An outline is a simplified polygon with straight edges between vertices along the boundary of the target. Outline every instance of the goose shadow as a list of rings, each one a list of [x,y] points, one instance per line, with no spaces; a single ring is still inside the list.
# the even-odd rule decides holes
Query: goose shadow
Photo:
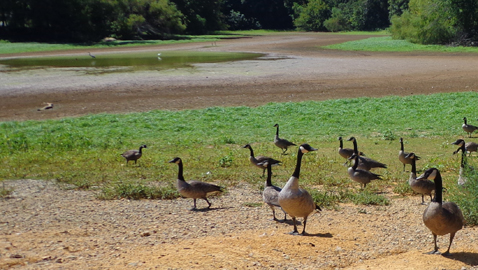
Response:
[[[206,212],[222,210],[234,208],[232,207],[216,207],[214,208],[210,208],[190,209],[191,212]]]
[[[457,253],[452,253],[448,255],[441,255],[447,258],[455,260],[460,261],[468,265],[473,266],[478,265],[478,253],[464,252],[455,252]]]
[[[319,233],[311,234],[307,233],[303,236],[315,237],[328,238],[333,238],[333,235],[330,233]]]

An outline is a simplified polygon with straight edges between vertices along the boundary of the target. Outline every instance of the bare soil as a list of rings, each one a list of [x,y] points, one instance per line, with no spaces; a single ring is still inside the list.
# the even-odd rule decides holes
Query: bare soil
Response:
[[[132,201],[128,200],[104,201],[97,200],[94,191],[72,190],[51,181],[31,180],[4,181],[5,187],[15,189],[12,195],[0,201],[0,268],[41,269],[265,269],[478,269],[478,229],[469,226],[457,233],[449,257],[423,254],[433,249],[433,237],[420,218],[425,209],[419,196],[400,198],[389,192],[384,194],[392,199],[391,206],[361,206],[341,204],[339,210],[325,210],[308,218],[308,236],[294,236],[286,234],[292,230],[291,222],[272,222],[270,208],[261,204],[261,193],[246,185],[234,188],[226,195],[209,199],[214,204],[211,210],[191,211],[192,201],[187,199],[157,201],[147,200]],[[215,64],[201,64],[192,69],[182,69],[159,72],[139,72],[124,74],[87,75],[78,71],[49,69],[10,73],[0,72],[0,121],[57,118],[104,112],[124,113],[162,109],[175,110],[216,106],[256,106],[270,102],[314,100],[368,96],[373,97],[477,90],[478,55],[468,54],[384,53],[344,52],[321,49],[317,46],[366,37],[317,34],[289,33],[277,35],[225,40],[212,44],[199,43],[146,47],[118,50],[204,50],[261,52],[267,55],[264,59]],[[18,57],[52,54],[85,54],[85,51],[23,54]],[[439,237],[440,250],[445,251],[448,244],[448,236]],[[54,102],[54,109],[37,111],[44,102]],[[111,50],[91,51],[98,56]],[[204,201],[197,201],[200,208],[207,206]]]

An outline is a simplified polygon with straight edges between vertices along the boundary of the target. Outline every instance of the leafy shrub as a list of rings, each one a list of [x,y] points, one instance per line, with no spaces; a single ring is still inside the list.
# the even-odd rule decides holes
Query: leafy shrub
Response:
[[[324,21],[324,25],[327,30],[331,32],[337,32],[346,30],[350,30],[347,19],[343,13],[341,9],[336,8],[332,8],[332,13],[331,18],[328,19]]]
[[[294,5],[294,11],[297,16],[298,17],[294,20],[294,24],[297,29],[307,31],[322,31],[326,30],[323,24],[324,21],[330,17],[330,9],[328,5],[324,1],[320,0],[310,0],[306,5],[302,6],[296,3]]]
[[[400,39],[405,39],[415,43],[426,44],[443,44],[448,43],[456,36],[457,30],[455,27],[456,23],[456,18],[450,12],[451,8],[447,1],[443,1],[429,2],[427,1],[411,0],[409,4],[410,8],[409,11],[405,11],[400,17],[396,16],[392,17],[390,31],[393,38]]]

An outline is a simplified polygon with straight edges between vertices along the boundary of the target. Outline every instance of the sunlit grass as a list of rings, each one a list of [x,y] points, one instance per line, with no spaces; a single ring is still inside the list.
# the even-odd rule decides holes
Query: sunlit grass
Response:
[[[133,47],[140,46],[159,45],[176,44],[196,42],[213,42],[229,36],[219,34],[217,35],[191,36],[176,36],[175,39],[165,40],[121,40],[106,42],[99,42],[90,44],[68,43],[51,43],[29,42],[12,42],[4,40],[0,40],[0,55],[3,54],[22,53],[29,52],[54,51],[59,50],[86,49],[110,48],[113,47]]]
[[[424,45],[412,43],[408,41],[404,40],[397,40],[393,39],[389,36],[384,37],[372,37],[370,38],[330,45],[322,47],[323,48],[352,51],[372,51],[395,52],[410,52],[415,51],[438,52],[455,52],[478,53],[478,48],[474,47],[467,47],[457,46],[455,47],[443,45]]]
[[[257,155],[266,155],[282,161],[282,166],[274,167],[272,182],[281,188],[292,174],[296,163],[297,147],[292,147],[285,156],[273,143],[275,131],[274,124],[280,123],[280,135],[298,144],[306,142],[320,150],[303,155],[300,185],[311,191],[316,201],[324,207],[336,208],[341,202],[350,202],[358,204],[387,205],[393,202],[392,197],[413,195],[407,184],[409,172],[402,172],[403,166],[398,160],[399,138],[404,137],[406,151],[413,151],[422,158],[417,164],[418,171],[437,166],[443,173],[445,187],[455,186],[459,169],[459,156],[451,154],[456,148],[449,144],[459,138],[469,139],[461,127],[463,117],[468,116],[472,125],[475,118],[478,93],[466,92],[402,97],[366,98],[290,103],[272,103],[258,107],[235,107],[177,111],[155,111],[117,115],[102,114],[56,120],[12,122],[0,122],[0,150],[3,154],[0,158],[0,179],[53,179],[82,189],[99,191],[98,197],[102,199],[131,198],[173,198],[178,195],[174,187],[177,176],[177,165],[167,162],[177,156],[183,158],[185,178],[215,183],[230,189],[240,184],[246,184],[257,190],[262,190],[264,182],[261,170],[251,165],[248,159],[249,151],[241,146],[250,143]],[[344,159],[337,154],[338,136],[346,138],[356,136],[360,150],[368,156],[388,165],[388,169],[375,170],[384,180],[374,180],[363,190],[360,184],[352,181],[348,177]],[[137,164],[127,164],[120,154],[127,150],[139,148],[143,143],[147,146]],[[452,194],[451,190],[444,195],[446,200]],[[350,142],[345,141],[345,147],[353,147]],[[470,164],[476,163],[471,157]]]

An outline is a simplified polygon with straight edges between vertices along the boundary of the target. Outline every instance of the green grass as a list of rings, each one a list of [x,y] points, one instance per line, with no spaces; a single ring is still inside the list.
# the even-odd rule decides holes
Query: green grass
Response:
[[[216,107],[196,110],[170,111],[157,110],[143,113],[119,114],[102,114],[56,120],[12,122],[0,122],[0,179],[52,179],[84,189],[100,190],[98,198],[105,199],[128,198],[177,198],[174,186],[177,175],[177,165],[167,162],[177,156],[183,158],[186,180],[193,179],[216,183],[228,188],[244,183],[259,191],[263,184],[262,171],[252,166],[248,159],[249,151],[241,147],[249,142],[257,155],[266,155],[282,161],[284,165],[273,168],[273,183],[282,187],[291,175],[296,161],[297,147],[292,147],[287,155],[281,155],[281,150],[272,144],[275,132],[274,123],[280,123],[280,136],[297,143],[307,142],[320,150],[304,155],[300,184],[308,189],[319,204],[327,208],[336,208],[342,202],[369,205],[387,205],[393,203],[389,193],[395,190],[395,196],[413,195],[406,183],[409,177],[398,160],[399,138],[404,137],[406,151],[413,151],[422,158],[417,164],[419,171],[435,166],[443,172],[445,188],[455,186],[459,168],[459,155],[451,155],[456,148],[449,144],[459,138],[469,139],[461,127],[463,117],[468,116],[471,125],[475,122],[478,92],[454,93],[397,97],[344,99],[315,102],[311,101],[296,103],[271,103],[257,107]],[[365,190],[349,179],[343,159],[337,154],[338,136],[346,138],[353,135],[357,138],[359,147],[367,156],[388,164],[388,169],[376,170],[384,178],[368,184]],[[148,146],[138,164],[126,164],[120,154],[126,150],[137,149],[142,143]],[[451,187],[445,198],[452,197]],[[352,147],[351,143],[345,142],[345,147]],[[472,157],[470,163],[476,163]]]
[[[331,49],[353,51],[362,51],[385,52],[411,52],[415,51],[436,52],[451,52],[455,53],[457,52],[474,53],[478,53],[478,48],[474,47],[462,47],[460,46],[454,47],[442,45],[427,45],[415,44],[405,40],[394,40],[389,36],[384,37],[374,37],[355,41],[351,41],[343,43],[325,46],[321,48]]]
[[[227,38],[230,36],[223,34],[219,34],[215,35],[193,36],[177,36],[177,39],[165,40],[119,40],[111,42],[100,42],[92,44],[61,43],[50,43],[28,42],[12,42],[5,40],[0,40],[0,54],[6,54],[30,52],[50,51],[61,50],[84,49],[96,49],[100,48],[123,47],[145,46],[152,45],[161,45],[196,42],[211,42],[216,41],[222,38]]]

